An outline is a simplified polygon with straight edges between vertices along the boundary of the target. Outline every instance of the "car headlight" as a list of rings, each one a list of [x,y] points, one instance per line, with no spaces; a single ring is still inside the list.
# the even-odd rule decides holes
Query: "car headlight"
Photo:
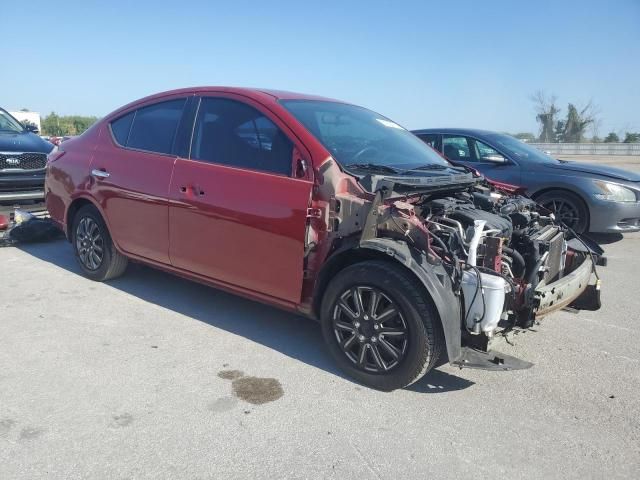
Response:
[[[594,180],[594,184],[599,192],[595,193],[595,197],[601,200],[620,202],[636,202],[637,200],[635,192],[630,189],[617,184],[606,182],[607,181]]]

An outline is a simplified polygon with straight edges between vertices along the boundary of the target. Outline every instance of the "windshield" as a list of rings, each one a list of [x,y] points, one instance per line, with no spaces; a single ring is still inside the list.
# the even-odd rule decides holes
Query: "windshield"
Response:
[[[384,166],[393,169],[410,169],[432,165],[443,167],[449,166],[449,163],[414,135],[392,121],[374,112],[358,106],[327,101],[303,100],[285,100],[280,103],[290,112],[329,150],[334,159],[347,168]]]
[[[0,108],[0,132],[4,132],[21,133],[24,131],[24,127],[7,112]]]
[[[517,160],[521,160],[535,162],[542,162],[549,163],[557,161],[540,150],[525,143],[511,136],[502,134],[489,134],[486,138],[496,145],[495,146],[502,150],[507,154]]]

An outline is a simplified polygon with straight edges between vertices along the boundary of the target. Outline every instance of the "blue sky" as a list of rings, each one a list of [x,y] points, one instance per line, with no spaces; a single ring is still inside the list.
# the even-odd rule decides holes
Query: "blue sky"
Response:
[[[580,1],[346,1],[135,1],[8,1],[0,5],[0,105],[8,109],[27,108],[44,113],[103,115],[123,104],[151,93],[184,86],[203,85],[255,86],[312,93],[350,101],[377,110],[407,127],[454,126],[475,127],[514,132],[537,131],[530,95],[539,88],[557,95],[564,114],[567,102],[584,103],[592,99],[601,109],[600,136],[611,130],[640,130],[640,0]]]

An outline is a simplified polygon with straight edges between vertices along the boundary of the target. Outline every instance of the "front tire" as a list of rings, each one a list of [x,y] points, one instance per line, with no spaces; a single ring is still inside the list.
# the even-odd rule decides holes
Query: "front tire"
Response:
[[[437,313],[430,300],[412,275],[399,265],[383,261],[367,261],[345,268],[331,281],[324,295],[321,310],[321,323],[324,338],[331,354],[339,366],[348,374],[363,384],[376,389],[387,391],[405,387],[417,381],[436,364],[444,342]]]
[[[72,242],[77,260],[85,276],[96,281],[106,281],[122,275],[126,269],[129,260],[116,250],[106,225],[98,210],[92,205],[86,205],[80,209],[74,217],[72,231]]]
[[[538,204],[553,212],[560,221],[578,233],[582,233],[587,230],[589,221],[589,214],[587,206],[579,196],[571,192],[560,190],[552,190],[542,194],[535,199]]]

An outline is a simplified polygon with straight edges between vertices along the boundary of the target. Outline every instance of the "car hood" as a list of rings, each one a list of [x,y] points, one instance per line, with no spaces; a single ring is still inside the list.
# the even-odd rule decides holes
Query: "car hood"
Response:
[[[640,181],[640,174],[633,172],[617,168],[604,165],[567,161],[558,161],[558,163],[546,166],[550,167],[548,168],[584,173],[621,180],[636,182]]]
[[[54,146],[40,137],[30,132],[24,132],[22,133],[0,133],[0,152],[14,152],[18,153],[25,152],[49,153]]]

